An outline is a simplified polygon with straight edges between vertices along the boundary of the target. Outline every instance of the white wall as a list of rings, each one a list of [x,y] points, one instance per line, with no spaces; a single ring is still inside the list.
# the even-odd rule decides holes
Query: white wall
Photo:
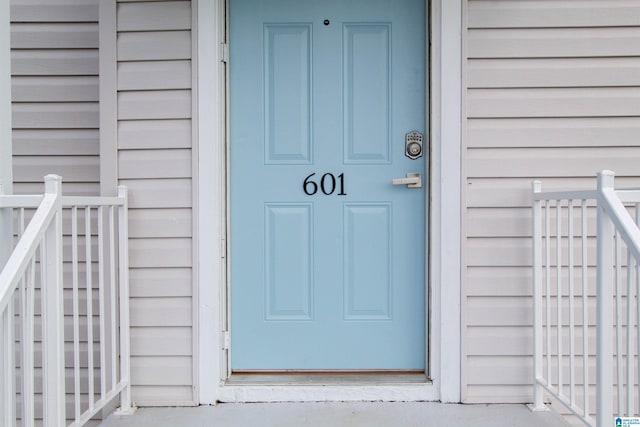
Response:
[[[139,406],[162,405],[189,405],[194,403],[193,320],[193,265],[194,255],[192,235],[193,222],[192,137],[192,74],[191,1],[118,1],[116,11],[117,101],[117,180],[129,188],[131,316],[132,357],[131,361],[133,401]]]
[[[465,30],[466,109],[464,165],[464,256],[463,395],[465,402],[529,402],[532,398],[532,343],[530,181],[541,178],[545,189],[594,188],[596,172],[602,169],[615,170],[619,186],[639,185],[640,178],[640,5],[637,1],[467,0]]]
[[[41,2],[20,0],[11,0],[11,51],[13,114],[13,176],[15,193],[41,193],[43,189],[43,176],[49,173],[62,175],[64,182],[63,190],[67,194],[97,194],[99,177],[98,94],[98,0],[90,0],[79,2],[54,0]]]

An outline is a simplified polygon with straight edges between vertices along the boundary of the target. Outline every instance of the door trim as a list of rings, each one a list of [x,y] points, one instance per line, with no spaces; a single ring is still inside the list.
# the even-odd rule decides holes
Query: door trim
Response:
[[[194,356],[194,366],[197,371],[197,404],[212,404],[216,402],[291,401],[424,400],[450,402],[460,402],[461,348],[460,344],[461,226],[461,116],[462,0],[434,0],[428,2],[430,9],[429,31],[432,45],[427,59],[431,77],[427,121],[430,125],[431,157],[429,176],[430,186],[430,238],[427,243],[430,273],[426,324],[430,327],[427,364],[432,381],[424,383],[329,385],[224,385],[227,371],[225,330],[227,321],[226,290],[226,252],[224,242],[226,234],[226,79],[224,57],[226,34],[225,0],[193,0],[194,18],[194,95],[197,167],[195,182],[198,194],[194,216],[198,233],[198,264],[193,269],[197,283],[193,306],[198,308],[198,324],[194,331],[197,352]],[[447,230],[446,236],[439,230]]]

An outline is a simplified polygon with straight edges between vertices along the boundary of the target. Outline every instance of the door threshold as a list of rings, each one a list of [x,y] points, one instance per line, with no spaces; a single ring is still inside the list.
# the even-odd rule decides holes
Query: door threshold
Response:
[[[292,372],[235,372],[226,380],[225,385],[287,385],[294,386],[317,385],[338,385],[342,386],[351,385],[383,385],[406,384],[426,384],[431,383],[424,372],[381,371],[349,372],[322,371]]]

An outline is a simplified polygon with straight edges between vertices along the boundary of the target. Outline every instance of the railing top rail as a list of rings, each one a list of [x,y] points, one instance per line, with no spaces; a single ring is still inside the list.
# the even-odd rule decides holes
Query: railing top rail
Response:
[[[616,189],[615,192],[619,199],[624,203],[640,203],[640,189]]]
[[[63,208],[67,208],[75,206],[81,207],[86,206],[92,207],[107,206],[113,205],[116,206],[121,206],[125,204],[125,198],[118,196],[62,196],[62,204]]]
[[[577,190],[573,191],[550,191],[534,192],[533,195],[534,200],[578,200],[597,199],[598,195],[597,191],[593,190]]]
[[[43,199],[43,195],[0,195],[0,208],[37,208]]]
[[[116,206],[123,206],[126,202],[126,198],[122,196],[62,196],[61,201],[63,208],[68,208],[76,206],[82,207]],[[43,200],[43,195],[0,195],[0,208],[37,208]]]

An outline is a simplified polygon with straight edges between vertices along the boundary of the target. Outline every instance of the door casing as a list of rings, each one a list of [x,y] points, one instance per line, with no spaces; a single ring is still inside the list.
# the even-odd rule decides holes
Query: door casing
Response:
[[[227,129],[226,72],[224,65],[227,20],[225,0],[192,0],[196,35],[193,52],[198,64],[194,69],[194,85],[199,95],[193,99],[197,118],[194,122],[197,178],[196,185],[197,215],[195,227],[198,234],[213,237],[199,239],[195,295],[198,310],[194,310],[198,340],[194,374],[199,403],[213,403],[220,401],[360,400],[372,393],[382,400],[439,400],[458,403],[461,399],[460,332],[460,257],[461,97],[462,75],[449,70],[461,70],[462,0],[449,1],[435,0],[428,2],[427,33],[431,39],[431,50],[426,54],[430,100],[426,104],[426,120],[431,140],[429,176],[431,201],[426,230],[433,230],[432,236],[425,236],[429,255],[429,299],[426,303],[428,348],[432,349],[426,364],[431,381],[423,384],[412,383],[388,385],[356,384],[352,385],[306,386],[224,385],[229,369],[226,353],[228,346],[228,285],[225,235],[227,228],[226,163]],[[448,230],[446,241],[439,231],[444,227]],[[442,280],[447,280],[447,287],[441,287]],[[210,259],[219,259],[220,263],[212,263]]]

